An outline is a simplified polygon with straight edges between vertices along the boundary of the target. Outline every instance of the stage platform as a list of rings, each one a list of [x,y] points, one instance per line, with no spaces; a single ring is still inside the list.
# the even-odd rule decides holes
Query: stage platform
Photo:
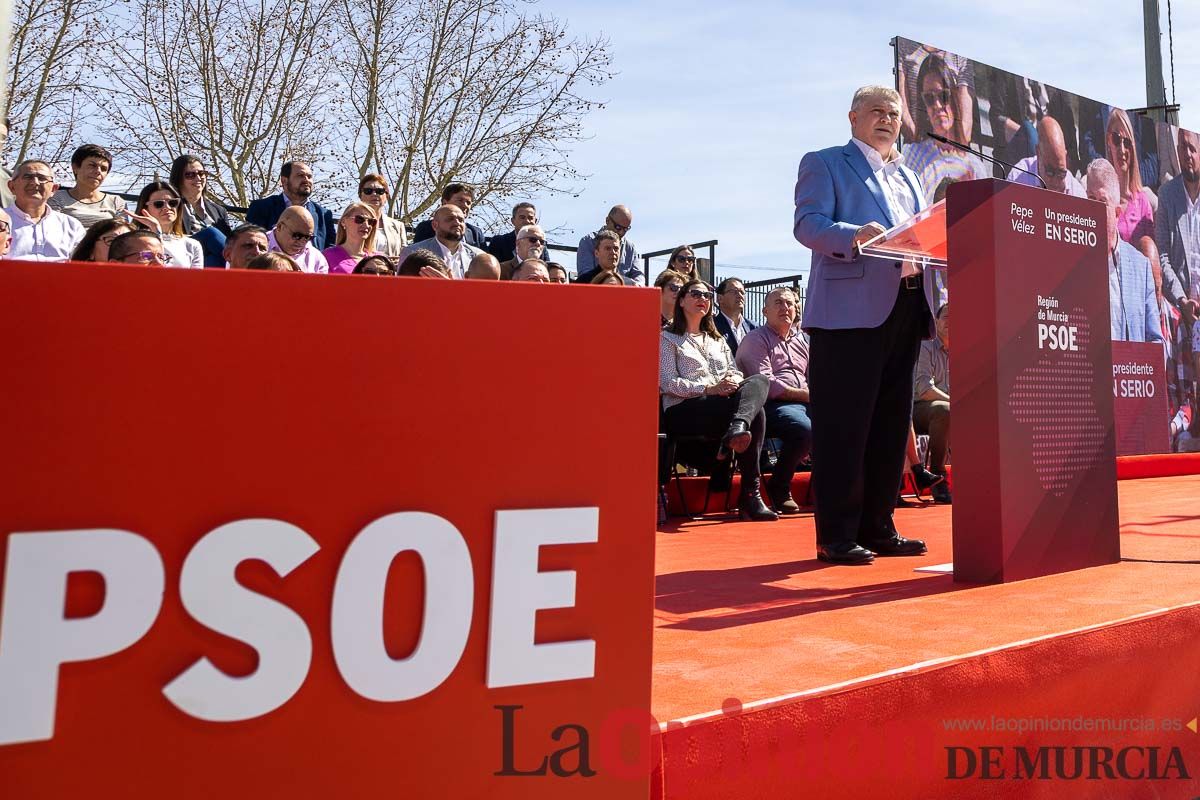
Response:
[[[897,528],[905,535],[927,540],[930,552],[924,557],[880,559],[865,567],[828,567],[814,558],[814,524],[810,511],[775,523],[731,523],[718,512],[696,521],[672,519],[657,534],[653,712],[662,725],[653,798],[1084,797],[1194,797],[1200,793],[1200,736],[1186,725],[1200,713],[1200,474],[1120,481],[1122,563],[1004,585],[956,585],[950,575],[915,571],[951,561],[950,507],[930,505],[896,511]],[[1048,777],[1014,775],[1013,754],[1005,750],[1006,779],[986,780],[967,775],[968,754],[946,750],[984,745],[1008,747],[1107,746],[1161,747],[1159,770],[1174,745],[1185,748],[1187,779],[1173,775],[1154,781],[1100,777],[1070,781],[1073,753],[1067,750],[1066,775],[1056,773],[1051,750]],[[1096,721],[1092,731],[1053,730],[1054,720],[1079,718],[1178,720],[1152,731]],[[1137,465],[1137,474],[1159,474],[1196,464],[1162,459]],[[1011,725],[1041,718],[1043,731],[1009,731]]]

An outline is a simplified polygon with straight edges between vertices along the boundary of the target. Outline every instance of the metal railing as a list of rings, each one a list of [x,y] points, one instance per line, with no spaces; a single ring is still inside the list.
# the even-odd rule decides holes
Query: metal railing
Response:
[[[745,318],[758,325],[764,325],[763,309],[767,295],[773,290],[783,286],[792,287],[796,292],[800,302],[799,315],[802,319],[805,296],[805,290],[802,284],[805,276],[797,274],[773,279],[744,283],[746,291],[746,303],[744,313]]]

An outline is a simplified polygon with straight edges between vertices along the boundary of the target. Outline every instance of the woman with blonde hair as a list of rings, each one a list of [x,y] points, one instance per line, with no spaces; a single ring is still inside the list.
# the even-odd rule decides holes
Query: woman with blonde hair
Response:
[[[1132,244],[1155,264],[1159,261],[1158,252],[1154,240],[1154,208],[1155,198],[1151,190],[1143,185],[1141,177],[1133,127],[1129,116],[1123,109],[1115,108],[1110,113],[1105,130],[1106,151],[1110,162],[1116,170],[1120,184],[1120,193],[1117,225],[1120,238]]]
[[[363,202],[357,201],[348,205],[337,223],[336,244],[322,252],[328,262],[330,274],[352,274],[358,262],[367,256],[375,254],[375,242],[378,220],[373,209]]]

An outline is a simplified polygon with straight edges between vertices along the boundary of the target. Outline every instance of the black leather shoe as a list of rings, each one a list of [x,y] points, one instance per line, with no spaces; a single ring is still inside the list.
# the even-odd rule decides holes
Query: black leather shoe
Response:
[[[800,508],[790,494],[790,486],[777,487],[768,481],[767,488],[767,493],[772,507],[780,514],[788,515],[792,514],[796,514],[800,512]]]
[[[932,487],[931,493],[935,503],[940,504],[952,504],[951,492],[949,486],[943,482]]]
[[[933,472],[927,469],[922,465],[912,465],[911,470],[919,497],[921,492],[930,489],[934,486],[941,483],[945,480],[944,476]]]
[[[844,565],[864,565],[869,564],[875,559],[875,553],[853,542],[841,542],[833,544],[825,545],[817,544],[817,558],[821,561],[833,564]]]
[[[760,482],[758,478],[747,479],[743,478],[741,491],[738,502],[740,519],[752,521],[774,521],[778,520],[778,515],[763,503],[760,493]]]
[[[750,445],[752,436],[745,421],[738,419],[734,419],[730,424],[728,429],[722,441],[722,445],[737,454],[744,452]]]
[[[891,538],[874,541],[866,541],[859,543],[880,557],[899,556],[916,556],[925,554],[928,549],[922,540],[907,539],[896,533]]]

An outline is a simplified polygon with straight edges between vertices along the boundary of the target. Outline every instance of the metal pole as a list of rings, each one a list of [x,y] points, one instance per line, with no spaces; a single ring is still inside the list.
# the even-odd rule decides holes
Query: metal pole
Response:
[[[1158,107],[1166,106],[1165,84],[1163,77],[1161,47],[1161,31],[1159,21],[1159,0],[1143,0],[1146,92],[1146,105],[1152,109],[1146,115],[1157,121],[1166,122],[1170,121],[1165,111]]]

